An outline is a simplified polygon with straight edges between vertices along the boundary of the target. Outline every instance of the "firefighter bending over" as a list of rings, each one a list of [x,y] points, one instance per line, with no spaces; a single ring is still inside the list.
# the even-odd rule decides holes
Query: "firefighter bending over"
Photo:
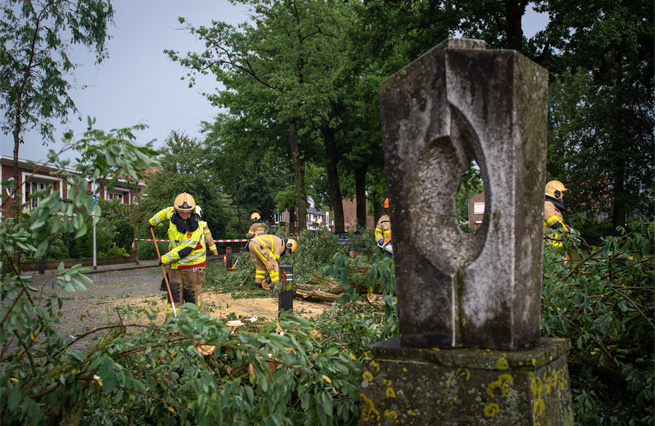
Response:
[[[160,257],[159,262],[164,265],[170,264],[169,279],[170,288],[174,303],[178,305],[182,300],[186,303],[193,303],[200,306],[200,298],[206,263],[206,250],[204,242],[204,229],[198,215],[195,212],[196,203],[189,193],[181,193],[175,199],[173,207],[168,207],[160,211],[148,220],[148,227],[154,227],[167,220],[169,221],[168,235],[170,251]]]
[[[255,287],[267,290],[271,290],[270,285],[265,282],[266,272],[268,272],[270,276],[272,284],[276,284],[279,280],[279,258],[287,254],[295,253],[298,247],[297,241],[293,239],[283,239],[273,235],[266,234],[251,238],[249,245],[250,255],[256,264],[255,279]]]
[[[385,250],[385,246],[391,244],[391,224],[389,216],[389,198],[385,198],[384,204],[385,214],[380,217],[378,221],[374,232],[377,245],[380,247],[384,254],[384,257],[393,257],[392,252]]]

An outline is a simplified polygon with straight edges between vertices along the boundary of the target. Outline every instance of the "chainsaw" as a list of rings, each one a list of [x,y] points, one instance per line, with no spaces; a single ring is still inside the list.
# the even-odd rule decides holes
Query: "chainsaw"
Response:
[[[387,243],[381,242],[377,244],[379,248],[383,251],[386,251],[390,253],[391,254],[393,254],[393,247],[391,243],[391,241],[390,239]]]

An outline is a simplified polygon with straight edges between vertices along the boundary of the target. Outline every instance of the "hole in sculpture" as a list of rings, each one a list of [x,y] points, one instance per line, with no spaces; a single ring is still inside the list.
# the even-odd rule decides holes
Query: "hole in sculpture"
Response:
[[[460,181],[456,197],[457,211],[457,216],[460,227],[464,232],[474,232],[483,224],[485,207],[484,184],[480,168],[474,159]]]

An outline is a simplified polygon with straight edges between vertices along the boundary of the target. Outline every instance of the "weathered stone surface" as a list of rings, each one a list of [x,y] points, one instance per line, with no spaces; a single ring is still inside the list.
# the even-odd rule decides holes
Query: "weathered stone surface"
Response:
[[[401,345],[416,347],[516,349],[539,339],[542,254],[543,190],[545,183],[548,72],[514,51],[485,50],[484,41],[451,39],[443,42],[380,84],[380,97],[386,173],[391,212]],[[458,226],[455,210],[455,197],[459,183],[473,159],[480,166],[485,188],[485,220],[475,234],[465,234]]]
[[[569,342],[562,339],[542,339],[538,344],[515,351],[501,351],[477,349],[431,349],[400,347],[398,338],[367,347],[363,370],[363,383],[360,394],[361,412],[360,425],[474,425],[516,425],[565,426],[574,425],[566,359]]]

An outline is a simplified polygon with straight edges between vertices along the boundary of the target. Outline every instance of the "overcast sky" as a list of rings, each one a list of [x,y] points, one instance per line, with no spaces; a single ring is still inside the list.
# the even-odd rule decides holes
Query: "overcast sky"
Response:
[[[201,93],[214,91],[218,83],[211,77],[198,77],[198,87],[188,88],[188,81],[179,79],[186,74],[186,70],[163,54],[164,49],[173,49],[183,53],[203,50],[203,45],[187,31],[181,29],[177,18],[183,16],[193,26],[210,25],[211,20],[224,21],[235,25],[248,19],[248,9],[242,5],[234,6],[227,0],[113,0],[115,26],[109,31],[113,38],[108,42],[109,58],[99,65],[94,65],[92,56],[82,51],[76,52],[74,61],[82,65],[75,71],[74,86],[87,85],[86,89],[75,88],[70,93],[83,119],[79,122],[73,114],[67,126],[57,126],[54,142],[44,147],[40,135],[35,132],[24,135],[25,143],[20,146],[19,158],[37,161],[45,160],[48,149],[60,150],[63,131],[70,127],[79,138],[86,129],[86,116],[96,117],[95,128],[107,131],[114,128],[121,128],[143,123],[150,127],[137,133],[137,142],[143,144],[156,139],[155,147],[161,147],[170,130],[180,130],[193,137],[199,137],[200,121],[212,121],[218,112]],[[530,12],[523,19],[524,34],[529,37],[546,26],[547,16]],[[0,134],[1,154],[13,157],[13,139],[11,135]]]

